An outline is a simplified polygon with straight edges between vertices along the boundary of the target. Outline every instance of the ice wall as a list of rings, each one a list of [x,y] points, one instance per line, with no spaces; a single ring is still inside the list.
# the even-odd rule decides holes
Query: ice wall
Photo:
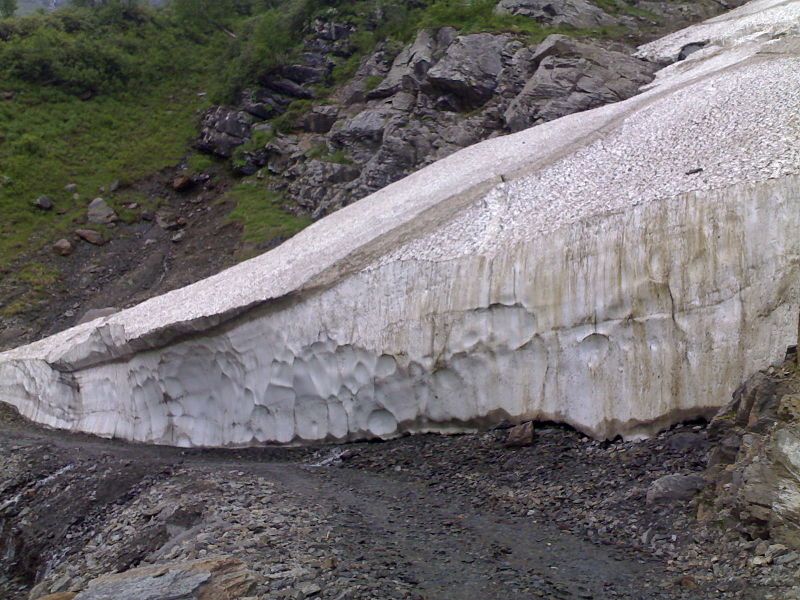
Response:
[[[796,339],[800,283],[800,49],[797,28],[800,2],[761,1],[642,48],[642,54],[667,60],[678,46],[703,41],[706,48],[665,69],[650,90],[630,100],[566,118],[464,150],[321,221],[277,249],[199,283],[0,356],[0,400],[14,404],[25,417],[50,426],[154,443],[206,446],[342,440],[419,431],[470,429],[509,417],[560,420],[598,437],[647,435],[676,420],[715,411],[747,374],[780,357]]]

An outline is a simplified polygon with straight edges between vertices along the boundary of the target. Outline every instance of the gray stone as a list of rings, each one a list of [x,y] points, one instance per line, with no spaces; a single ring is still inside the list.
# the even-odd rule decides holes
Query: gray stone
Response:
[[[483,33],[457,37],[450,45],[442,59],[427,72],[428,87],[439,92],[452,95],[452,104],[454,108],[462,109],[475,108],[485,104],[492,96],[497,86],[498,78],[503,66],[503,53],[506,47],[513,40],[509,36]]]
[[[315,107],[302,118],[302,125],[305,130],[314,133],[323,134],[329,132],[336,121],[338,117],[338,110],[335,106],[326,105]]]
[[[202,118],[200,139],[197,143],[198,149],[226,158],[232,156],[234,149],[245,142],[250,137],[253,119],[247,112],[219,106],[209,110]]]
[[[535,439],[534,422],[530,421],[513,427],[508,431],[508,435],[505,441],[505,446],[510,448],[519,447],[524,447],[533,445]]]
[[[685,475],[681,474],[673,474],[659,478],[651,484],[647,491],[646,500],[647,504],[669,503],[677,501],[685,501],[693,498],[696,493],[704,487],[705,483],[704,479],[702,475],[694,474]]]
[[[68,256],[72,253],[74,249],[72,244],[68,240],[64,239],[61,239],[53,244],[52,248],[55,253],[61,256]]]
[[[106,244],[107,241],[102,234],[94,230],[88,229],[79,229],[75,230],[75,234],[81,239],[93,245],[101,246]]]
[[[651,81],[654,68],[652,64],[617,51],[609,50],[598,45],[574,40],[562,35],[552,35],[542,42],[535,51],[532,60],[537,66],[535,73],[505,111],[504,118],[507,127],[513,131],[519,131],[539,123],[554,120],[560,117],[626,99],[637,94],[641,86]]]
[[[50,197],[46,196],[39,196],[33,203],[35,207],[43,211],[49,211],[53,209],[54,203]]]
[[[107,224],[112,223],[118,220],[118,217],[116,213],[103,198],[97,197],[89,205],[87,213],[88,222],[96,224]]]
[[[424,30],[419,33],[413,43],[403,49],[395,59],[389,72],[383,82],[367,94],[367,98],[381,98],[393,95],[401,91],[416,91],[427,74],[428,70],[439,60],[456,37],[456,30],[448,27],[437,30]]]
[[[150,600],[233,600],[250,595],[257,582],[255,576],[245,568],[240,561],[229,559],[209,559],[138,568],[121,573],[104,576],[90,582],[87,589],[76,596],[74,600],[119,600],[123,599]]]

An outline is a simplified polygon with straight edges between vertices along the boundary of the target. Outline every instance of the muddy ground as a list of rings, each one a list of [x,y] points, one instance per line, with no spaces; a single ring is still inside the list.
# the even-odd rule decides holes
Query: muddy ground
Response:
[[[27,424],[6,407],[0,413],[0,598],[14,600],[61,591],[80,591],[93,577],[150,563],[218,556],[242,559],[259,579],[254,598],[426,598],[471,599],[496,598],[790,598],[800,565],[800,554],[786,553],[781,564],[754,564],[759,542],[712,522],[698,523],[696,499],[649,506],[644,498],[651,483],[665,474],[702,472],[708,448],[705,425],[689,423],[646,442],[598,443],[564,427],[539,425],[533,446],[515,449],[503,447],[504,430],[454,437],[422,436],[386,442],[302,449],[190,450],[139,446],[43,430]]]

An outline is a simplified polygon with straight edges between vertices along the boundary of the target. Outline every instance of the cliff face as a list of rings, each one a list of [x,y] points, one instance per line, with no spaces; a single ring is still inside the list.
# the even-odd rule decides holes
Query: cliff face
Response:
[[[712,412],[725,403],[742,378],[767,361],[780,359],[795,339],[798,298],[800,131],[800,59],[796,32],[800,2],[758,2],[640,49],[641,54],[666,60],[693,43],[703,48],[660,72],[650,90],[629,100],[565,118],[465,149],[328,217],[275,250],[202,282],[0,356],[0,398],[16,406],[25,417],[48,425],[135,440],[178,445],[219,445],[393,436],[406,431],[465,429],[508,417],[561,420],[597,437],[647,435],[675,420]]]

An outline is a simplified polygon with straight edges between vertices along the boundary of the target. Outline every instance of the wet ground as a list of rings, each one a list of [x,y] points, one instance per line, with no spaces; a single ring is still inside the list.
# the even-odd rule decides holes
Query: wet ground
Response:
[[[256,598],[429,598],[468,599],[499,598],[788,598],[788,583],[800,564],[751,566],[755,542],[716,525],[696,521],[697,500],[650,506],[644,500],[650,483],[664,474],[702,471],[708,448],[703,425],[688,425],[643,443],[597,443],[565,428],[540,426],[533,446],[514,449],[503,447],[504,430],[456,437],[423,436],[386,442],[311,449],[266,448],[251,450],[210,451],[144,447],[37,429],[3,408],[0,412],[0,596],[12,600],[62,591],[81,591],[93,577],[145,564],[217,556],[241,558],[259,578]]]

